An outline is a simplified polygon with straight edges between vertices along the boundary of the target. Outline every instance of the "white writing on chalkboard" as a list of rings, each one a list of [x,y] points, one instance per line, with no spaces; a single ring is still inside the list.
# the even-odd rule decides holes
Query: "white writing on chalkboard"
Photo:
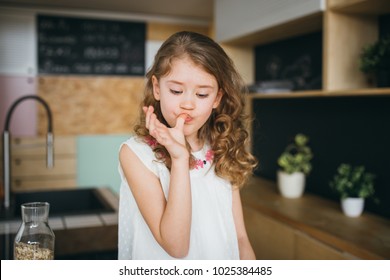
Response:
[[[44,34],[39,34],[39,42],[43,44],[64,44],[73,45],[77,43],[77,39],[73,36],[69,35],[63,36],[57,36],[53,35],[49,37]]]
[[[38,15],[37,21],[38,31],[38,59],[39,73],[50,74],[78,74],[111,75],[144,75],[145,69],[145,23],[135,22],[101,20],[82,18],[50,16],[44,15]]]
[[[60,46],[56,47],[48,46],[42,46],[39,48],[39,52],[46,57],[70,57],[72,53],[72,49],[70,47]]]
[[[120,52],[117,48],[113,47],[92,47],[92,46],[84,49],[84,57],[90,59],[118,59],[120,54]]]
[[[43,66],[43,69],[44,67],[46,73],[66,73],[70,72],[70,67],[65,65],[57,64],[54,62],[50,60],[47,60]]]

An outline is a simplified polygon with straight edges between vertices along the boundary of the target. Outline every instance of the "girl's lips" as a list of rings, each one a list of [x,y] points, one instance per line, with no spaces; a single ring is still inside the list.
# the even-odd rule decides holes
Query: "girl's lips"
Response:
[[[183,113],[178,116],[181,117],[183,116],[184,120],[185,118],[185,123],[191,122],[192,121],[192,117],[185,113]]]

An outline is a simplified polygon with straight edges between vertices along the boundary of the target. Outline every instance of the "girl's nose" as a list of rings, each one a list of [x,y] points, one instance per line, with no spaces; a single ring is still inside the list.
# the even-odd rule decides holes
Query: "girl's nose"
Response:
[[[193,94],[189,93],[186,93],[181,96],[183,97],[180,103],[181,108],[189,110],[195,108],[195,102]]]

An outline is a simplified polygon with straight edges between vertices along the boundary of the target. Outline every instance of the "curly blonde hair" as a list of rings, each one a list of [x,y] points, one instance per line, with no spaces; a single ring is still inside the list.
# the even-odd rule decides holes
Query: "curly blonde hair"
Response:
[[[198,137],[203,143],[209,142],[214,154],[215,173],[219,176],[231,182],[234,187],[241,188],[252,173],[258,161],[246,149],[248,138],[246,126],[247,117],[244,113],[244,96],[246,92],[246,87],[241,77],[236,70],[232,61],[221,47],[214,41],[208,37],[194,32],[183,31],[173,35],[164,42],[157,53],[153,64],[146,75],[147,79],[142,106],[153,106],[158,119],[163,123],[168,126],[161,112],[159,101],[155,100],[153,94],[152,75],[159,79],[169,73],[171,69],[171,64],[174,59],[188,57],[198,66],[216,78],[219,87],[222,91],[222,98],[218,107],[214,109],[208,120],[198,132]],[[157,143],[153,147],[157,159],[162,161],[170,170],[171,164],[171,159],[165,147]],[[147,139],[151,137],[145,126],[145,116],[141,108],[140,112],[139,123],[135,126],[134,130],[137,135]],[[193,165],[193,157],[188,164]]]

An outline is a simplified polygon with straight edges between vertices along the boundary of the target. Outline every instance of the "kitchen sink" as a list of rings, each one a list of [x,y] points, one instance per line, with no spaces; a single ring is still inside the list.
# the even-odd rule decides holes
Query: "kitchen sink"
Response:
[[[102,194],[100,193],[98,188],[82,188],[84,189],[61,190],[40,191],[28,192],[17,192],[12,194],[12,207],[7,211],[2,210],[2,214],[0,215],[0,219],[6,219],[6,220],[15,218],[17,219],[21,217],[21,204],[28,202],[47,202],[50,204],[49,217],[73,215],[94,214],[115,212],[115,209],[110,206],[108,202],[106,202]]]

